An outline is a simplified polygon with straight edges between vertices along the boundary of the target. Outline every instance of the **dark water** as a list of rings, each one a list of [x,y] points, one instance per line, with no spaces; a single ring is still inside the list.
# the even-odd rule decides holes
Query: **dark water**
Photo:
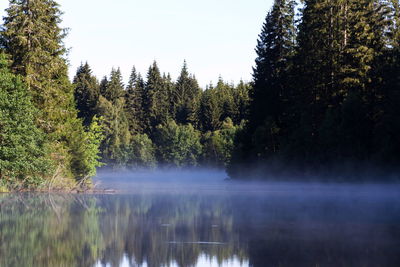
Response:
[[[0,194],[0,266],[396,266],[400,266],[400,207],[399,186],[367,186],[283,184],[238,185],[227,182],[203,185],[160,183],[136,183],[120,183],[119,187],[127,189],[120,194],[110,195]]]

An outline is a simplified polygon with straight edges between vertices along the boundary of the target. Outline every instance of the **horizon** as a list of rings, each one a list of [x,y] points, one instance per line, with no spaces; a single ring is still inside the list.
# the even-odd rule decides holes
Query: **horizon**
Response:
[[[223,0],[216,3],[211,0],[207,0],[200,3],[188,3],[182,0],[174,0],[166,2],[161,0],[141,1],[118,0],[111,2],[105,0],[95,1],[59,0],[60,8],[63,13],[61,26],[70,30],[68,35],[64,41],[66,47],[71,49],[67,56],[69,64],[69,76],[72,81],[80,64],[88,62],[95,76],[100,80],[105,76],[109,76],[112,68],[120,68],[126,85],[133,65],[145,78],[149,67],[156,60],[161,73],[170,73],[173,80],[177,79],[185,59],[188,65],[189,72],[195,76],[203,89],[211,83],[215,85],[220,77],[227,83],[237,84],[242,80],[246,82],[252,81],[252,69],[256,55],[255,50],[257,39],[268,11],[272,5],[272,1],[254,0],[251,5],[244,1],[233,1]],[[8,7],[8,0],[0,3],[0,15],[2,19],[5,15],[4,9]],[[87,11],[96,6],[96,11],[87,16]]]

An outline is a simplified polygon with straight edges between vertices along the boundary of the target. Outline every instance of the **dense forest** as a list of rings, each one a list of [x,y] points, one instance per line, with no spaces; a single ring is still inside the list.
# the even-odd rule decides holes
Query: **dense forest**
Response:
[[[264,177],[273,174],[321,174],[333,176],[344,173],[346,178],[356,178],[353,173],[367,174],[389,171],[393,174],[398,173],[400,154],[400,45],[400,6],[398,0],[306,0],[299,2],[287,0],[276,0],[272,9],[267,16],[261,32],[256,50],[258,56],[254,70],[254,84],[250,93],[251,101],[245,129],[238,134],[232,159],[228,170],[233,177],[250,177],[254,174]]]
[[[257,55],[251,83],[241,82],[236,85],[227,83],[220,77],[218,83],[202,89],[184,61],[179,77],[174,81],[168,73],[162,73],[155,61],[144,77],[133,68],[126,86],[119,69],[112,69],[110,75],[99,80],[94,76],[88,63],[80,65],[72,82],[68,77],[67,49],[63,42],[68,31],[60,27],[62,11],[55,0],[9,0],[10,4],[0,30],[0,189],[41,188],[54,188],[90,186],[90,177],[96,174],[96,168],[105,165],[114,168],[137,168],[209,166],[227,169],[232,178],[241,178],[286,173],[289,169],[297,174],[347,172],[376,169],[397,170],[400,158],[400,27],[400,5],[398,0],[275,0],[262,28],[256,49]]]
[[[185,61],[176,82],[172,80],[169,74],[162,73],[155,61],[149,68],[145,79],[133,68],[127,85],[123,85],[123,79],[119,69],[112,69],[110,75],[98,81],[91,71],[90,67],[87,63],[80,66],[73,81],[79,117],[83,120],[85,125],[90,125],[95,122],[102,126],[104,138],[100,146],[102,161],[115,168],[172,167],[187,167],[202,166],[225,167],[229,161],[233,149],[235,134],[242,126],[248,109],[250,85],[242,81],[236,86],[226,83],[220,78],[216,86],[210,85],[204,90],[200,88],[194,75],[190,74]]]
[[[218,167],[225,167],[229,161],[236,133],[243,125],[248,108],[250,85],[242,81],[237,86],[224,82],[221,77],[215,86],[211,84],[204,90],[200,88],[194,75],[190,74],[185,61],[178,79],[174,82],[169,74],[161,73],[156,61],[151,65],[145,78],[133,68],[128,84],[124,85],[120,69],[112,69],[110,75],[98,81],[87,62],[79,67],[72,82],[68,77],[67,49],[63,42],[68,31],[60,27],[62,11],[55,0],[10,0],[0,31],[0,190],[32,188],[74,188],[90,186],[90,177],[95,175],[97,167],[104,166],[119,168],[189,167],[203,165]]]

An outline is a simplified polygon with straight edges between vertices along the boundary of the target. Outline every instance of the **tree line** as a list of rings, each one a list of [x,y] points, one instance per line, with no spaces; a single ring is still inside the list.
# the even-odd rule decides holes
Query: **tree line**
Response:
[[[235,86],[220,79],[216,86],[210,85],[204,91],[200,88],[195,77],[189,73],[185,62],[180,75],[174,82],[169,75],[161,74],[156,62],[150,67],[145,79],[133,69],[128,84],[123,85],[120,69],[113,69],[110,75],[98,82],[87,63],[80,66],[72,83],[68,78],[67,49],[63,43],[68,31],[60,27],[62,13],[57,2],[53,0],[10,0],[0,31],[0,191],[24,189],[73,188],[79,186],[90,186],[90,177],[95,175],[96,168],[104,165],[130,168],[164,166],[183,167],[204,164],[221,167],[228,163],[233,147],[233,139],[245,116],[249,100],[248,94],[250,85],[243,82]]]
[[[68,31],[60,27],[62,11],[55,0],[9,0],[9,6],[0,29],[0,188],[34,188],[71,187],[90,184],[89,177],[96,173],[96,168],[105,164],[116,168],[209,166],[226,167],[231,177],[242,178],[294,171],[299,174],[345,172],[376,169],[397,170],[400,158],[400,92],[400,5],[398,0],[275,0],[262,28],[256,49],[257,55],[251,83],[228,84],[222,79],[202,90],[184,62],[179,77],[174,81],[170,75],[161,72],[156,62],[151,65],[144,77],[133,68],[126,86],[119,69],[112,69],[110,75],[98,81],[87,63],[80,66],[72,82],[68,78],[67,50],[63,42]]]
[[[400,48],[399,44],[400,20],[400,6],[398,0],[303,0],[300,4],[292,0],[276,0],[264,23],[256,48],[257,56],[254,72],[254,85],[251,91],[251,100],[248,121],[243,131],[238,134],[232,161],[228,169],[232,177],[249,177],[249,172],[257,169],[260,175],[265,177],[267,173],[287,173],[288,168],[298,173],[350,173],[364,170],[363,174],[374,169],[398,171],[400,156]]]
[[[217,167],[224,167],[229,161],[233,147],[234,138],[237,131],[245,119],[249,101],[249,91],[250,85],[242,81],[236,86],[226,83],[221,78],[214,87],[211,83],[204,91],[200,88],[194,75],[190,74],[185,61],[176,82],[172,80],[169,74],[162,73],[155,61],[149,68],[145,79],[133,68],[127,85],[123,85],[123,78],[119,69],[112,69],[110,75],[99,82],[93,74],[88,63],[82,65],[78,68],[73,84],[75,88],[74,92],[78,110],[78,115],[83,121],[85,125],[89,125],[96,120],[103,128],[105,137],[100,147],[103,162],[110,166],[134,168],[163,166],[174,167],[190,167],[202,165]]]

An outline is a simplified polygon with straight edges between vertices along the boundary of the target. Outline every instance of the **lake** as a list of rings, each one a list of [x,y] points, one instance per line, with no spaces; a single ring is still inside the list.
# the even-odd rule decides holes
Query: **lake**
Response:
[[[100,177],[104,187],[114,187],[119,190],[117,194],[109,195],[32,194],[0,194],[0,266],[375,266],[400,266],[400,187],[396,185],[364,185],[281,183],[234,183],[226,181],[218,173],[211,179],[205,172],[195,179],[177,181],[172,174],[165,174],[166,178],[152,179],[144,175],[135,177],[125,174],[120,176],[108,173]],[[205,177],[202,183],[199,177]]]

